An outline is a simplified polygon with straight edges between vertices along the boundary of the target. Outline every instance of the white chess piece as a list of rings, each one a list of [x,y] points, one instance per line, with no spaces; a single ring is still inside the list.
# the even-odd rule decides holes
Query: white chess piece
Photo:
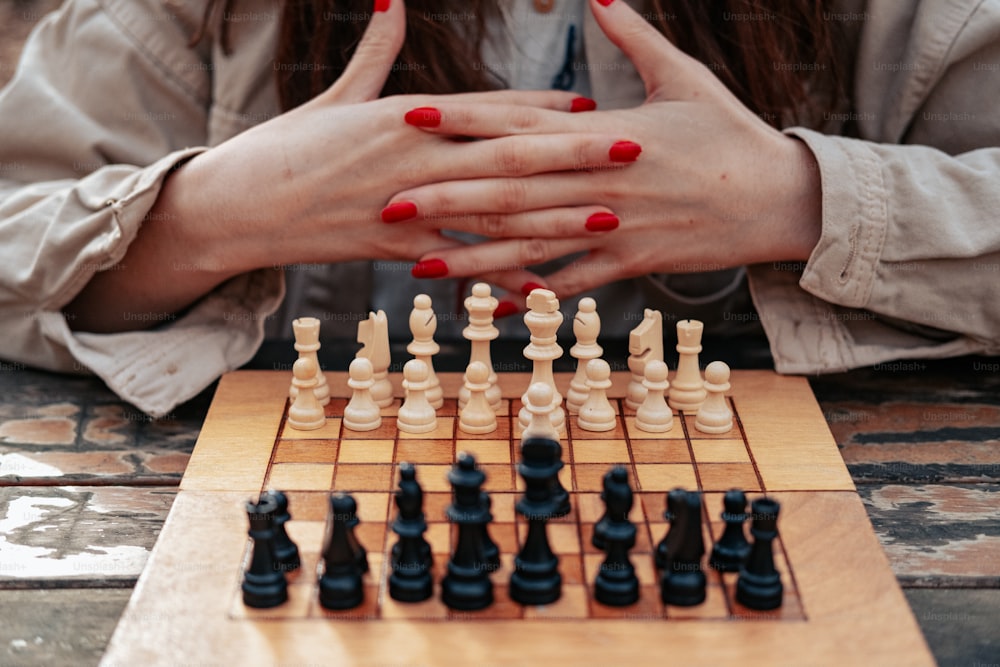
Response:
[[[369,359],[372,364],[375,383],[371,390],[371,395],[376,404],[383,408],[390,406],[393,402],[393,391],[391,383],[388,378],[388,369],[391,363],[391,355],[389,343],[387,318],[384,311],[380,310],[376,313],[370,311],[368,319],[359,322],[357,341],[363,345],[356,356]]]
[[[598,343],[598,339],[601,324],[599,315],[596,311],[596,302],[593,298],[587,297],[580,300],[577,312],[573,321],[573,329],[576,341],[569,354],[578,361],[575,374],[571,381],[566,397],[566,409],[571,414],[577,414],[587,398],[588,390],[586,383],[586,365],[589,360],[602,357],[603,349]]]
[[[443,392],[433,367],[433,361],[432,357],[440,351],[440,346],[433,339],[437,326],[437,319],[432,307],[432,302],[430,296],[423,294],[418,294],[413,301],[414,307],[410,314],[409,325],[413,338],[412,342],[407,346],[407,352],[426,363],[429,371],[429,387],[427,391],[428,402],[436,409],[443,407]]]
[[[606,391],[612,384],[610,377],[611,372],[609,364],[602,359],[594,359],[589,361],[586,368],[587,378],[587,384],[590,390],[588,396],[577,417],[578,426],[585,431],[601,432],[613,430],[616,425],[616,417],[614,409],[607,397]]]
[[[565,429],[565,412],[562,406],[562,397],[555,385],[552,367],[553,360],[561,357],[563,352],[556,339],[556,333],[564,318],[559,309],[559,302],[554,292],[540,288],[531,291],[527,299],[528,312],[524,315],[524,321],[531,334],[529,345],[524,350],[524,356],[534,362],[532,375],[529,385],[539,382],[543,382],[551,387],[553,394],[553,409],[550,415],[553,427],[558,431]],[[525,406],[527,402],[526,396],[522,394],[522,407],[518,416],[521,427],[526,428],[530,421],[530,413]]]
[[[484,434],[494,432],[498,427],[497,415],[490,406],[486,398],[486,393],[490,386],[489,381],[489,370],[483,362],[475,361],[468,365],[465,375],[465,386],[470,392],[469,400],[461,410],[458,428],[465,433],[476,434]]]
[[[643,385],[646,389],[646,397],[636,412],[635,422],[638,429],[646,432],[659,433],[670,431],[674,424],[672,411],[665,400],[664,393],[669,388],[668,373],[668,368],[665,362],[653,359],[645,363]]]
[[[382,420],[379,406],[374,401],[371,396],[370,389],[375,384],[371,362],[365,358],[356,358],[350,363],[348,385],[353,391],[352,396],[343,413],[343,424],[346,429],[361,432],[375,430],[381,425]]]
[[[687,412],[697,412],[707,396],[701,375],[698,356],[702,349],[701,342],[703,323],[696,320],[682,320],[677,323],[678,343],[676,347],[679,354],[679,360],[676,374],[668,393],[668,403],[672,409]]]
[[[486,393],[487,402],[495,412],[502,408],[502,397],[497,375],[493,369],[490,347],[491,341],[499,337],[499,330],[493,325],[493,314],[498,304],[498,300],[492,296],[490,286],[485,283],[477,283],[472,286],[471,296],[465,299],[464,305],[468,315],[468,325],[463,329],[462,336],[471,342],[470,363],[478,361],[486,365],[489,370],[489,379],[490,387]],[[459,408],[463,408],[469,399],[468,391],[464,385],[459,389],[458,398]]]
[[[420,434],[432,431],[436,428],[436,413],[433,407],[427,400],[426,393],[428,386],[429,372],[425,363],[417,359],[412,359],[405,364],[403,370],[403,386],[405,390],[405,400],[398,410],[397,419],[397,426],[400,431],[412,434]]]
[[[730,367],[722,361],[713,361],[706,367],[704,386],[707,393],[707,398],[697,413],[695,421],[695,428],[703,433],[714,434],[726,433],[733,428],[733,415],[724,393],[730,390]]]
[[[293,365],[293,378],[292,382],[298,389],[297,395],[288,412],[287,425],[294,429],[301,430],[313,430],[321,428],[327,423],[323,407],[319,402],[313,391],[317,383],[316,374],[317,367],[315,362],[306,356],[297,360]]]
[[[292,324],[295,341],[294,347],[299,353],[299,358],[308,357],[314,362],[316,369],[316,376],[318,381],[313,391],[320,404],[324,406],[330,402],[329,386],[319,363],[317,353],[321,346],[319,342],[320,328],[320,322],[317,318],[309,317],[302,317],[294,320]],[[293,382],[289,390],[289,398],[294,401],[297,395],[297,388]]]
[[[543,382],[539,382],[531,385],[525,394],[526,402],[525,407],[531,415],[528,426],[524,428],[521,437],[522,442],[529,438],[541,438],[553,440],[560,440],[560,434],[552,424],[550,414],[553,408],[551,387]]]
[[[628,366],[631,372],[631,376],[625,399],[625,405],[632,409],[638,409],[645,397],[646,391],[643,381],[645,364],[652,360],[664,360],[662,315],[658,310],[645,309],[643,321],[629,333],[629,349]]]

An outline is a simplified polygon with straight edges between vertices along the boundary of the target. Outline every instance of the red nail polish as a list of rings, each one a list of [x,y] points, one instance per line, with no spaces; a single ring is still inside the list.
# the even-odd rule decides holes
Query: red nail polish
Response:
[[[518,306],[513,302],[504,300],[498,303],[498,304],[493,314],[494,319],[499,319],[513,315],[519,312]]]
[[[521,292],[524,296],[528,296],[533,290],[538,289],[546,289],[543,285],[533,282],[529,281],[524,284],[521,288]]]
[[[394,203],[387,206],[381,211],[381,218],[383,222],[392,223],[409,220],[417,216],[417,206],[412,202],[404,201]]]
[[[614,0],[598,0],[599,4],[603,6],[607,6],[611,4]]]
[[[447,265],[443,260],[437,259],[430,259],[417,262],[411,270],[411,275],[416,278],[440,278],[448,275],[448,269]]]
[[[441,121],[441,113],[438,109],[431,107],[421,107],[410,110],[406,113],[404,117],[405,122],[416,127],[426,127],[431,128],[439,126]]]
[[[592,215],[587,219],[585,226],[587,230],[595,232],[604,232],[614,230],[619,226],[620,222],[618,217],[610,213],[600,212]]]
[[[383,12],[388,11],[390,4],[390,0],[375,0],[374,7],[374,12]]]
[[[635,161],[642,150],[641,146],[636,143],[629,141],[619,141],[612,145],[609,151],[609,158],[614,162],[626,163]]]
[[[579,112],[591,111],[597,109],[597,103],[592,99],[584,97],[578,97],[572,100],[570,111],[574,113]]]

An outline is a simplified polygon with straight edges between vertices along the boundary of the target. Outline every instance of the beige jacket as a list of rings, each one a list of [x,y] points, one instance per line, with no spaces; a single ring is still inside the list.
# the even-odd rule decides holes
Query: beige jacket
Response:
[[[140,228],[169,169],[179,161],[273,116],[278,110],[271,63],[277,20],[275,3],[265,0],[237,3],[242,19],[232,25],[233,57],[225,57],[213,43],[192,50],[185,45],[201,14],[202,0],[76,0],[43,21],[27,45],[15,79],[0,94],[0,332],[3,358],[51,369],[97,373],[116,392],[149,413],[160,416],[254,354],[285,294],[281,272],[264,270],[232,280],[178,318],[164,321],[153,331],[107,335],[74,333],[59,311],[95,273],[118,264]],[[787,130],[811,146],[821,167],[823,188],[823,237],[806,266],[756,266],[749,269],[753,296],[779,371],[806,373],[833,371],[899,359],[1000,351],[1000,148],[1000,0],[858,1],[857,15],[833,17],[858,27],[856,109],[829,118],[831,127],[855,119],[860,139],[831,136],[800,128]],[[588,62],[618,65],[591,69],[591,92],[604,108],[634,105],[643,100],[642,82],[588,16],[584,31]],[[341,290],[340,299],[358,299],[358,279]]]

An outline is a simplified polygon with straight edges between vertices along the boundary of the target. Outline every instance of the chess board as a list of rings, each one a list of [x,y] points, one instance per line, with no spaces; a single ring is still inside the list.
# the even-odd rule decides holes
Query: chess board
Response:
[[[495,665],[650,665],[664,662],[755,665],[934,664],[917,625],[891,571],[807,381],[763,371],[734,371],[729,399],[736,418],[732,432],[710,436],[695,430],[692,415],[675,415],[674,429],[662,435],[640,431],[622,400],[629,376],[616,372],[610,393],[619,415],[614,432],[583,432],[569,418],[561,477],[572,498],[572,513],[547,527],[563,579],[562,597],[551,605],[527,608],[509,600],[506,583],[527,525],[513,510],[523,484],[516,472],[520,431],[517,414],[527,374],[500,374],[504,403],[496,433],[470,436],[458,430],[456,397],[461,374],[440,374],[446,400],[435,431],[418,436],[395,429],[397,403],[383,411],[383,426],[368,433],[349,432],[340,421],[348,392],[345,373],[327,373],[332,395],[325,428],[300,432],[285,426],[289,373],[244,370],[223,377],[168,520],[110,646],[105,664],[154,664]],[[676,487],[703,491],[706,552],[721,533],[722,493],[736,486],[752,499],[768,494],[782,504],[774,556],[785,586],[782,607],[768,612],[749,610],[735,600],[736,575],[710,570],[706,603],[690,608],[662,604],[651,553],[668,528],[663,516],[666,492]],[[449,610],[439,599],[439,585],[457,531],[444,518],[451,490],[445,477],[458,451],[473,452],[486,475],[494,519],[488,530],[501,549],[501,568],[492,575],[496,603],[476,613]],[[272,609],[252,609],[243,605],[239,584],[250,554],[244,503],[269,487],[287,492],[293,519],[287,527],[302,556],[304,566],[290,577],[289,602]],[[603,557],[589,541],[602,510],[601,477],[614,464],[625,464],[636,499],[631,517],[638,527],[637,544],[630,554],[641,584],[640,602],[627,607],[608,607],[594,600],[593,581]],[[389,598],[386,573],[399,462],[415,463],[423,490],[435,571],[435,597],[413,605]],[[353,610],[330,612],[317,604],[317,574],[330,490],[351,492],[357,500],[361,520],[356,533],[370,555],[364,604]],[[557,382],[564,394],[571,376],[557,373]],[[400,396],[400,376],[391,379]]]

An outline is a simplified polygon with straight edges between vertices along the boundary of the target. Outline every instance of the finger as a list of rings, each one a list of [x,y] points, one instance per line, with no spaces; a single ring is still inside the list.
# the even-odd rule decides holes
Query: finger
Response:
[[[585,250],[589,247],[587,240],[571,239],[547,239],[529,238],[492,241],[435,251],[422,257],[414,268],[413,275],[419,278],[468,277],[500,273],[525,271],[527,267]]]
[[[596,249],[559,270],[545,277],[548,287],[561,299],[570,298],[579,294],[602,286],[611,282],[631,276],[628,267],[608,253]]]
[[[375,10],[360,42],[344,72],[330,88],[321,95],[318,99],[340,103],[358,103],[377,99],[386,82],[404,41],[406,24],[404,0],[374,0]]]
[[[429,98],[429,103],[445,102],[480,103],[495,105],[517,105],[542,108],[563,112],[570,112],[592,110],[596,107],[596,102],[588,98],[581,97],[575,93],[557,90],[525,90],[503,89],[501,90],[460,93]]]
[[[702,99],[707,95],[728,94],[724,86],[706,67],[677,48],[623,0],[590,0],[591,10],[604,33],[632,62],[645,85],[648,99],[653,100],[689,100]]]
[[[463,103],[435,100],[432,106],[424,106],[411,109],[404,114],[404,122],[432,133],[482,138],[491,138],[511,135],[548,132],[568,132],[583,126],[570,124],[565,112],[569,109],[542,104],[529,105],[520,100],[505,103],[499,97],[478,102],[466,99]],[[568,106],[565,100],[546,97],[538,100],[544,102],[557,102],[562,107]]]
[[[532,237],[543,238],[569,238],[591,236],[612,231],[620,227],[620,219],[606,207],[596,206],[582,206],[545,209],[511,214],[488,213],[462,216],[434,215],[425,216],[420,222],[413,222],[412,226],[430,225],[434,228],[468,232],[495,239]]]

